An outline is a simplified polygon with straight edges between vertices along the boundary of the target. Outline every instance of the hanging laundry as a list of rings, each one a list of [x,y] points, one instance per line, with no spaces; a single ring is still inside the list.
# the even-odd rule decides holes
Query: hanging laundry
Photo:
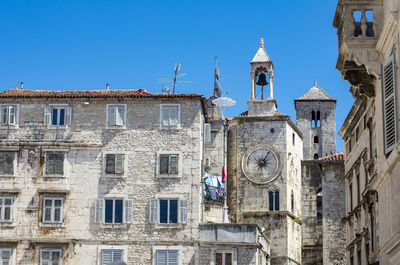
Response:
[[[223,165],[222,170],[222,183],[225,183],[226,181],[225,167]]]
[[[204,182],[204,196],[206,199],[215,200],[224,200],[226,196],[226,191],[225,193],[224,185],[222,181],[222,177],[220,176],[214,176],[206,172],[205,171]]]

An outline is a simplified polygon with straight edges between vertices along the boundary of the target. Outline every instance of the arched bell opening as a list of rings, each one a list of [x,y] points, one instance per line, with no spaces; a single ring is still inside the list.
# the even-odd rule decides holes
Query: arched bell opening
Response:
[[[257,68],[256,69],[253,76],[252,75],[252,79],[254,90],[254,98],[252,99],[256,99],[259,95],[262,101],[265,97],[264,96],[264,88],[265,86],[269,86],[268,100],[273,98],[272,86],[273,78],[272,73],[268,71],[266,67],[262,66],[261,66]],[[256,86],[260,86],[261,88],[261,92],[260,90],[257,94],[256,87]]]

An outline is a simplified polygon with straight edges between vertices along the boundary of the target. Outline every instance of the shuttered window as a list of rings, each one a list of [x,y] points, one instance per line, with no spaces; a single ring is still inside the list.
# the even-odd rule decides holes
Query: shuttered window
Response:
[[[157,250],[156,253],[156,265],[178,265],[179,263],[179,251],[177,250]]]
[[[180,123],[180,105],[161,105],[161,123],[162,127],[168,128],[171,127],[178,127]]]
[[[123,154],[106,154],[106,173],[109,174],[123,174],[124,172],[124,165],[125,155]]]
[[[159,168],[160,172],[158,173],[165,175],[174,175],[178,174],[179,159],[179,155],[177,154],[160,154]]]
[[[156,198],[150,200],[149,215],[149,223],[170,224],[178,224],[176,223],[187,224],[188,208],[188,203],[186,199],[154,199]]]
[[[64,153],[47,153],[46,156],[46,175],[63,175],[64,173]]]
[[[108,120],[107,122],[109,126],[124,126],[125,124],[125,105],[108,105]]]
[[[97,199],[95,202],[95,222],[98,223],[115,224],[128,223],[132,223],[133,219],[133,199]]]
[[[0,196],[0,222],[12,222],[13,220],[13,211],[14,197],[12,196]]]
[[[124,253],[122,249],[103,249],[101,252],[101,265],[106,265],[113,264],[118,261],[123,261],[123,259]]]
[[[13,152],[0,152],[0,175],[14,175],[14,165],[15,153]]]
[[[398,140],[398,134],[397,111],[396,106],[397,102],[396,97],[396,75],[395,58],[394,54],[383,63],[382,68],[382,87],[383,109],[383,118],[384,140],[384,150],[386,155],[393,150]]]
[[[10,125],[12,126],[17,125],[17,106],[15,105],[2,105],[2,116],[1,121],[2,125]]]
[[[68,106],[46,106],[44,110],[44,124],[47,125],[59,126],[72,124],[71,123],[72,117],[72,108]]]
[[[40,265],[62,265],[62,249],[45,248],[41,248],[40,251]]]
[[[45,223],[55,224],[59,224],[63,223],[64,201],[64,197],[43,197],[43,213],[42,222]]]
[[[12,248],[0,248],[0,265],[11,265],[12,263],[11,259],[12,255]]]

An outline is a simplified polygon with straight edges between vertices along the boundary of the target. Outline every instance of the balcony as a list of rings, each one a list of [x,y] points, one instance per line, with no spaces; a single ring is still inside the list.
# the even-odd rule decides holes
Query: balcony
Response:
[[[383,13],[381,0],[368,0],[364,1],[350,0],[339,0],[336,11],[333,26],[337,28],[339,52],[336,68],[341,71],[343,78],[347,80],[351,86],[351,92],[354,97],[366,96],[371,97],[375,96],[374,87],[374,80],[380,76],[380,56],[376,49],[376,47],[382,28],[382,23]]]

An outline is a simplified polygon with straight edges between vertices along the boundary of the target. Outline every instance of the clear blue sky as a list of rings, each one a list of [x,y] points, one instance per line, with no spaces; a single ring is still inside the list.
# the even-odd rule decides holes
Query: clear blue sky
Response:
[[[250,97],[250,68],[249,63],[259,47],[259,38],[264,37],[265,47],[275,66],[274,95],[278,103],[278,111],[289,114],[295,122],[293,99],[302,95],[312,86],[314,79],[331,96],[337,99],[337,131],[342,124],[353,102],[347,82],[341,80],[341,75],[335,68],[337,56],[337,35],[332,23],[336,5],[336,0],[322,1],[312,0],[300,1],[265,0],[261,1],[119,1],[103,0],[91,1],[75,0],[61,1],[55,0],[37,1],[1,0],[0,5],[0,89],[5,90],[14,87],[23,81],[25,89],[73,90],[103,89],[108,82],[112,89],[129,89],[144,88],[151,92],[161,92],[160,78],[171,75],[176,61],[182,63],[181,72],[188,74],[179,80],[192,82],[178,84],[176,93],[193,92],[211,96],[213,86],[214,56],[218,56],[220,72],[224,78],[220,83],[223,91],[237,101],[237,106],[224,108],[228,118],[247,110],[246,100]],[[343,149],[343,142],[337,137],[338,152]]]

